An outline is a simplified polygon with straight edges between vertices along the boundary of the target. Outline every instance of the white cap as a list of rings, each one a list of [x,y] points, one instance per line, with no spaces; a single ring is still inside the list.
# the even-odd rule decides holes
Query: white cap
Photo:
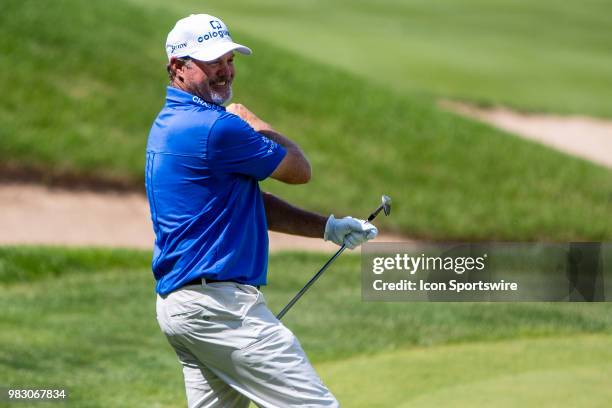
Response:
[[[245,46],[233,42],[226,25],[219,18],[205,14],[193,14],[188,17],[182,19],[178,21],[168,35],[166,42],[166,52],[169,60],[173,57],[182,57],[189,56],[195,59],[206,62],[214,60],[231,51],[237,51],[243,54],[248,55],[252,53],[251,49]]]

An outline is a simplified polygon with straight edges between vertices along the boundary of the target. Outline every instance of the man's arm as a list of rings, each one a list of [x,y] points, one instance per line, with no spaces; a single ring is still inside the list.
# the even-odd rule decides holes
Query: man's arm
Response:
[[[322,238],[324,234],[327,218],[316,213],[307,211],[294,206],[279,198],[270,193],[264,192],[262,193],[267,219],[268,229],[273,231],[302,236],[318,238]]]
[[[258,131],[262,134],[284,147],[287,151],[286,155],[269,177],[290,184],[305,184],[311,179],[311,168],[310,164],[299,146],[284,136],[271,129]]]
[[[269,230],[308,237],[323,238],[352,249],[366,241],[374,238],[378,232],[376,228],[368,222],[350,217],[337,219],[332,215],[327,217],[295,207],[275,196],[269,193],[262,193]],[[311,176],[310,165],[298,145],[276,131],[267,123],[259,118],[244,106],[240,104],[229,104],[225,110],[238,116],[248,123],[253,129],[284,147],[287,153],[270,177],[289,184],[300,184],[308,182]]]
[[[299,146],[289,139],[277,132],[266,122],[260,119],[243,105],[239,104],[231,104],[227,106],[226,110],[237,115],[245,121],[256,131],[262,134],[285,148],[287,152],[283,159],[272,173],[270,177],[289,184],[303,184],[308,182],[311,177],[311,168],[307,159]]]
[[[376,237],[378,230],[368,222],[350,217],[345,217],[337,220],[332,214],[329,218],[293,206],[270,193],[262,193],[269,230],[308,237],[318,238],[322,237],[339,245],[346,245],[349,249],[353,249],[365,242]]]

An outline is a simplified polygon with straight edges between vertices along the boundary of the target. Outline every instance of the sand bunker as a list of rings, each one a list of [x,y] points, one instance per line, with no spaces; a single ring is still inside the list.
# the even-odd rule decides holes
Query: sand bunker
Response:
[[[38,244],[51,245],[123,247],[151,249],[154,240],[146,198],[137,193],[71,191],[32,184],[15,184],[0,184],[0,245]],[[563,117],[555,115],[541,115],[517,113],[503,108],[483,109],[462,103],[443,101],[441,107],[483,121],[521,136],[608,167],[612,168],[612,122],[580,116]],[[334,252],[338,247],[321,239],[311,239],[275,233],[270,233],[270,246],[272,251],[292,249],[300,250]],[[382,234],[376,241],[408,241],[406,237]]]

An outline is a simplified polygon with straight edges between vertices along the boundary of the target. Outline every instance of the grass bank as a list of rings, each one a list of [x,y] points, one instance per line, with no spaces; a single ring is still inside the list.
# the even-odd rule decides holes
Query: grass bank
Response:
[[[395,90],[338,68],[288,52],[239,30],[234,30],[235,39],[249,44],[257,51],[252,58],[237,58],[236,98],[302,145],[313,165],[314,176],[310,185],[297,187],[265,182],[264,187],[302,206],[327,213],[366,216],[383,192],[392,196],[396,205],[393,216],[380,222],[380,226],[424,239],[507,240],[605,240],[612,236],[611,171],[436,109],[431,97]],[[0,49],[7,57],[0,61],[3,70],[13,73],[0,104],[0,156],[3,166],[35,170],[44,180],[67,174],[123,181],[142,188],[145,140],[151,123],[164,100],[164,57],[162,45],[168,29],[183,13],[116,0],[88,3],[66,0],[41,5],[38,1],[4,1],[0,18]],[[19,69],[12,68],[13,61],[19,61]]]

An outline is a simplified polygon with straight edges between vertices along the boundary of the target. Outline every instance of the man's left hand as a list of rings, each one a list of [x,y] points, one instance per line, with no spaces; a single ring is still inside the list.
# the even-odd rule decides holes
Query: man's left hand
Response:
[[[352,217],[345,217],[341,219],[336,219],[333,214],[329,218],[326,224],[324,236],[324,240],[330,240],[338,245],[346,245],[346,248],[353,249],[367,241],[373,239],[377,236],[378,232],[377,228],[372,224],[364,220],[356,219]]]

